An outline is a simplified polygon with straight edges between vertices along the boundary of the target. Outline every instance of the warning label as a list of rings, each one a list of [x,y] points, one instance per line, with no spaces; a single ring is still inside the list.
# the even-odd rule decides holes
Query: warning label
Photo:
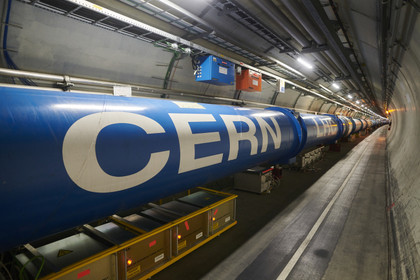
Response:
[[[164,259],[164,253],[161,254],[155,257],[154,262],[155,260],[155,263],[163,259]]]
[[[187,243],[186,240],[183,241],[178,244],[178,250],[181,250],[186,247]]]
[[[219,228],[219,224],[220,223],[216,222],[214,223],[213,224],[213,228],[212,226],[213,230],[213,231]]]
[[[127,278],[130,278],[137,274],[141,272],[141,267],[139,264],[138,266],[131,268],[127,271]]]
[[[219,66],[219,73],[226,75],[228,74],[228,69],[224,67]]]
[[[62,257],[69,254],[73,252],[74,251],[70,250],[60,249],[57,254],[57,258]]]

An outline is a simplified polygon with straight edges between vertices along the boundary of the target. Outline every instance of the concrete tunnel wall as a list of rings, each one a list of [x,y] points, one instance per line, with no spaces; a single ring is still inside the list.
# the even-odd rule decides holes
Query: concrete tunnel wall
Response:
[[[390,106],[392,124],[387,139],[387,147],[389,162],[391,182],[390,186],[391,194],[391,205],[395,221],[395,229],[398,240],[396,249],[400,255],[397,261],[397,269],[400,279],[414,279],[420,275],[420,147],[419,143],[420,135],[420,81],[419,77],[420,69],[420,18],[417,19],[412,39],[402,61],[402,65],[396,83],[396,88]]]
[[[23,27],[19,28],[10,25],[7,47],[18,51],[9,53],[21,69],[59,74],[63,74],[161,87],[172,54],[148,43],[97,27],[19,2],[13,1],[11,22]],[[406,275],[420,274],[420,180],[417,176],[420,172],[420,146],[417,141],[420,137],[420,96],[420,81],[417,76],[420,71],[420,23],[418,19],[409,50],[405,53],[392,102],[392,127],[388,134],[388,153],[392,180],[391,189],[392,201],[395,205],[394,209],[400,257],[400,273]],[[178,61],[168,88],[194,92],[204,96],[215,96],[233,98],[235,93],[235,86],[217,86],[195,82],[190,57]],[[276,105],[326,113],[341,113],[348,116],[348,111],[333,105],[329,102],[308,95],[299,97],[302,93],[287,87],[286,92],[277,96]],[[242,92],[241,99],[269,104],[275,91],[273,85],[263,81],[263,92]],[[198,102],[211,102],[203,98]],[[4,2],[0,0],[0,6]]]
[[[161,88],[163,83],[169,62],[173,54],[149,43],[91,25],[20,2],[13,1],[10,18],[10,22],[22,28],[10,24],[7,47],[18,52],[8,52],[19,68],[24,70],[84,77],[151,86]],[[235,86],[217,86],[204,83],[195,82],[190,58],[186,57],[176,62],[167,88],[171,89],[191,92],[205,96],[212,96],[234,98],[235,94]],[[330,108],[332,103],[319,99],[312,103],[314,97],[308,95],[298,98],[301,93],[287,87],[286,92],[278,95],[275,105],[286,107],[295,107],[299,109],[317,111],[324,113]],[[269,104],[274,94],[275,86],[271,83],[263,81],[262,86],[262,92],[242,92],[239,99]],[[205,98],[201,99],[195,98],[195,102],[220,103]],[[191,100],[187,97],[177,97],[178,99]],[[346,114],[346,109],[336,111]],[[4,0],[0,0],[1,7]]]

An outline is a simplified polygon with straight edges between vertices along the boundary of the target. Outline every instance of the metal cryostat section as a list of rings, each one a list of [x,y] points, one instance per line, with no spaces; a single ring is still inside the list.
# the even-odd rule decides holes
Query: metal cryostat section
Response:
[[[297,115],[292,111],[282,108],[259,109],[157,99],[55,91],[51,90],[2,86],[0,90],[0,176],[1,180],[0,191],[1,219],[4,230],[0,234],[0,252],[25,243],[81,225],[205,183],[261,164],[284,162],[294,157],[303,149],[313,146],[332,143],[344,135],[339,119],[332,115],[317,115],[303,114]],[[362,127],[361,120],[352,120],[356,128],[351,132],[358,132]]]
[[[107,216],[116,212],[131,208],[245,169],[269,161],[289,158],[300,143],[291,116],[275,111],[154,99],[122,97],[9,87],[0,87],[0,142],[2,146],[0,160],[0,175],[2,183],[0,189],[1,219],[5,230],[0,233],[0,251]]]
[[[336,140],[342,135],[342,131],[336,116],[330,115],[322,115],[304,114],[300,114],[302,130],[303,132],[303,140],[301,144],[301,150],[314,146],[322,144],[328,144],[332,143]]]

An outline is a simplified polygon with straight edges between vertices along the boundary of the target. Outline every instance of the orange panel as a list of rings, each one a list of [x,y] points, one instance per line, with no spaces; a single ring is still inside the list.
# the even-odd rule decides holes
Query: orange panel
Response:
[[[240,75],[236,74],[236,89],[239,90],[254,92],[257,91],[262,91],[261,86],[262,80],[261,73],[259,73],[249,69],[244,69],[241,73]]]

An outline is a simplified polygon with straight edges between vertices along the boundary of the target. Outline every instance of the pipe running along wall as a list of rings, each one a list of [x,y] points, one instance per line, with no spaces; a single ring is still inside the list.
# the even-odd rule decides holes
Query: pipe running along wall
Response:
[[[303,114],[299,116],[307,126],[302,127],[292,111],[283,108],[257,109],[146,98],[74,93],[11,86],[0,88],[0,167],[0,197],[2,229],[0,233],[0,252],[4,250],[99,219],[196,186],[263,163],[284,161],[296,155],[301,148],[325,143],[341,137],[338,118],[330,116]]]

